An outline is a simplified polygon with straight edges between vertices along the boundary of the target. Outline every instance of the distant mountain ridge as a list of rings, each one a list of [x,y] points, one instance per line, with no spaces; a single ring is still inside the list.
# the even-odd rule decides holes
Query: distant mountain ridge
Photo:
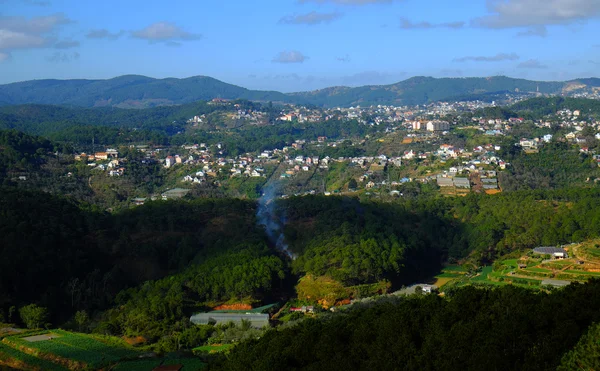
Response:
[[[176,105],[217,98],[230,99],[244,99],[264,102],[269,101],[284,103],[307,104],[328,107],[382,104],[407,105],[423,104],[463,96],[509,91],[536,92],[559,95],[600,89],[600,78],[587,78],[561,82],[532,81],[501,76],[481,78],[449,78],[415,77],[389,85],[350,87],[331,87],[313,91],[284,94],[276,91],[263,91],[251,90],[204,76],[196,76],[182,79],[174,78],[157,79],[136,75],[126,75],[106,80],[36,80],[0,85],[0,105],[39,104],[65,105],[87,107],[145,108],[156,106]]]

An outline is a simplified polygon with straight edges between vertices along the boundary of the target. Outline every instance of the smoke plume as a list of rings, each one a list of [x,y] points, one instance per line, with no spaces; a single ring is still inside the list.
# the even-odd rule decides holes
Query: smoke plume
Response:
[[[257,219],[259,224],[264,226],[269,239],[276,247],[276,248],[294,260],[294,256],[289,249],[289,247],[285,241],[283,230],[285,223],[285,219],[279,216],[276,209],[277,183],[267,183],[263,189],[262,196],[258,199]]]

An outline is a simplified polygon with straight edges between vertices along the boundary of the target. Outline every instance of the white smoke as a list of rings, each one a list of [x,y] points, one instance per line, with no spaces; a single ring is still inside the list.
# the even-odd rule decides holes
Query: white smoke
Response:
[[[294,260],[295,256],[289,251],[289,247],[285,241],[283,230],[285,223],[285,219],[279,216],[276,210],[277,185],[273,183],[268,183],[263,189],[262,196],[258,199],[257,217],[259,225],[263,225],[265,229],[270,241],[275,245],[278,250],[283,252]]]

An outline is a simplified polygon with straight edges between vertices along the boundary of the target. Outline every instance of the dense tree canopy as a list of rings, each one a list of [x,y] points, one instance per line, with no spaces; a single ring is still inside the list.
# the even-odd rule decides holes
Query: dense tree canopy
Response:
[[[210,370],[314,370],[335,369],[358,370],[479,370],[483,368],[495,370],[553,370],[560,364],[562,355],[575,345],[590,324],[600,318],[600,298],[596,293],[600,286],[600,280],[583,285],[577,284],[551,294],[534,293],[525,289],[510,287],[494,289],[463,288],[455,291],[448,299],[433,295],[408,298],[388,298],[369,304],[356,304],[348,310],[316,319],[308,319],[293,327],[267,333],[259,339],[244,342],[212,366]]]

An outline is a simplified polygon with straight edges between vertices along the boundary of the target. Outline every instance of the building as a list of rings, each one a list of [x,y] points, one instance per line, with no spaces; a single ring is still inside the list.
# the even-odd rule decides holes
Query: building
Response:
[[[454,181],[454,186],[458,188],[463,188],[470,189],[470,182],[468,178],[462,178],[456,177],[452,180]]]
[[[555,259],[563,259],[568,258],[568,254],[564,249],[555,247],[538,247],[533,249],[533,253],[537,255],[550,255]]]
[[[146,201],[148,199],[144,198],[134,198],[132,201],[134,205],[139,206],[143,205]]]
[[[570,281],[560,280],[546,279],[548,280],[542,280],[541,285],[544,286],[549,286],[556,287],[558,288],[567,286],[571,283]]]
[[[107,148],[106,151],[107,155],[114,158],[118,158],[118,151],[115,149]]]
[[[445,131],[449,130],[449,123],[444,121],[429,121],[426,126],[427,130],[432,132],[435,131]]]
[[[182,198],[189,193],[189,189],[178,188],[174,188],[163,193],[162,195],[162,199],[165,200],[178,199]]]
[[[95,153],[95,159],[98,160],[107,160],[108,158],[108,153],[104,152],[99,152]]]
[[[165,167],[169,168],[175,164],[175,158],[172,156],[167,156],[165,160]]]
[[[437,290],[437,286],[433,285],[423,285],[422,288],[422,292],[425,293],[429,294],[433,293]]]
[[[252,327],[258,328],[262,328],[269,325],[269,315],[261,313],[231,313],[210,312],[206,313],[197,313],[190,317],[191,322],[198,325],[204,325],[211,324],[215,325],[222,324],[226,324],[232,322],[237,325],[241,325],[243,321],[249,321]]]
[[[452,177],[437,177],[437,182],[438,186],[443,187],[450,187],[454,186],[453,180]]]

